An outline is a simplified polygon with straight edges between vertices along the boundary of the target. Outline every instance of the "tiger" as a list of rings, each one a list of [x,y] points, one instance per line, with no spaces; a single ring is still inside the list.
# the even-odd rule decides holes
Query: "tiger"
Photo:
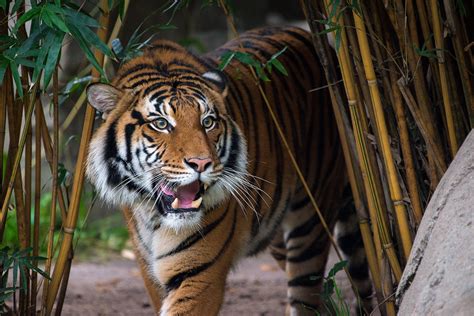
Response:
[[[102,198],[108,203],[122,208],[148,294],[157,313],[161,315],[217,315],[222,305],[227,275],[243,259],[268,249],[286,274],[288,280],[286,313],[293,315],[311,315],[323,309],[321,290],[330,241],[290,160],[266,105],[263,92],[285,136],[289,146],[330,229],[337,225],[339,246],[348,260],[348,270],[357,286],[362,301],[370,300],[372,293],[366,259],[358,226],[336,123],[327,89],[313,89],[327,85],[322,66],[314,50],[310,33],[297,27],[266,27],[246,32],[213,51],[200,56],[172,41],[161,39],[155,41],[138,56],[122,65],[111,83],[91,83],[87,89],[87,98],[90,105],[106,117],[94,133],[90,142],[86,170],[88,178]],[[286,76],[275,71],[268,71],[268,80],[258,83],[247,65],[237,59],[232,59],[226,68],[218,70],[223,54],[231,52],[244,52],[263,64],[285,49],[278,59],[287,71]]]

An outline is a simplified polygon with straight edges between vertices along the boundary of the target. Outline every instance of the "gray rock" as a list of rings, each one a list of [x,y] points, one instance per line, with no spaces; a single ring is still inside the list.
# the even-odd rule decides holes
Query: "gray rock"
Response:
[[[427,208],[415,239],[412,251],[397,291],[397,302],[399,306],[399,315],[474,315],[474,157],[474,129],[468,136],[438,186]]]

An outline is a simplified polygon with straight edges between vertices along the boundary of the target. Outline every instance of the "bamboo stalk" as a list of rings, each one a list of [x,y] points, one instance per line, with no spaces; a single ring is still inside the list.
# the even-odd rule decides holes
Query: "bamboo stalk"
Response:
[[[398,25],[399,30],[396,33],[402,48],[405,52],[406,62],[413,77],[412,79],[415,87],[416,100],[415,104],[419,107],[419,119],[423,121],[422,123],[426,130],[423,135],[425,142],[430,144],[427,148],[429,152],[428,159],[434,164],[432,168],[438,171],[432,175],[432,186],[435,187],[439,181],[439,175],[444,173],[446,166],[444,155],[438,156],[437,153],[443,153],[441,144],[441,138],[438,132],[433,126],[436,126],[432,110],[429,105],[431,104],[428,97],[428,93],[423,75],[417,73],[419,70],[417,66],[418,60],[415,54],[414,50],[411,46],[411,35],[405,27],[405,11],[401,0],[397,0],[394,1],[395,9],[388,8],[387,11],[391,20],[393,25]],[[408,81],[409,76],[404,74],[405,81]]]
[[[39,112],[39,120],[41,120],[41,124],[42,128],[41,133],[42,133],[43,145],[45,152],[46,159],[50,167],[51,172],[53,172],[53,149],[51,137],[49,134],[49,132],[42,107],[40,107]],[[62,190],[58,190],[58,197],[59,205],[61,213],[62,225],[65,226],[66,216],[66,210],[67,208],[64,196]]]
[[[40,216],[41,183],[41,136],[42,122],[39,118],[41,113],[41,104],[37,104],[35,110],[35,158],[36,162],[35,167],[35,185],[34,208],[34,216],[33,239],[33,256],[39,256],[39,238]],[[30,301],[31,309],[31,313],[36,314],[37,286],[37,274],[34,270],[32,273],[31,288],[31,297]],[[37,266],[38,262],[34,260],[32,265]],[[40,103],[40,99],[35,102]]]
[[[394,204],[395,212],[400,233],[405,260],[407,260],[412,246],[412,238],[409,225],[407,212],[404,203],[395,163],[393,159],[390,143],[379,90],[377,85],[377,81],[371,57],[365,26],[360,16],[353,12],[354,20],[358,39],[365,71],[365,75],[369,86],[373,109],[375,113],[375,123],[376,127],[379,131],[380,143],[389,181],[389,187],[392,200]]]
[[[446,118],[446,121],[449,139],[449,144],[451,152],[451,158],[454,158],[459,146],[457,141],[452,110],[451,99],[449,93],[449,86],[447,81],[447,77],[444,52],[444,45],[440,19],[439,13],[438,2],[437,0],[430,0],[431,11],[433,19],[433,27],[435,42],[437,50],[437,55],[443,100],[444,109]]]
[[[47,316],[51,313],[66,265],[70,249],[71,249],[73,236],[77,222],[78,213],[81,193],[84,180],[85,162],[87,156],[88,146],[91,137],[94,122],[95,110],[89,105],[86,110],[80,145],[74,176],[70,205],[68,210],[66,224],[63,229],[64,234],[58,258],[56,262],[48,292],[45,309],[43,311]],[[101,0],[99,5],[102,13],[99,19],[99,23],[102,27],[97,30],[98,36],[101,41],[105,41],[107,33],[107,27],[109,19],[108,0]],[[100,65],[102,65],[104,56],[98,49],[94,54]],[[92,78],[100,78],[99,72],[94,68],[92,71]]]
[[[346,50],[342,49],[339,52],[338,57],[350,108],[352,118],[353,128],[355,135],[357,152],[360,160],[360,165],[364,179],[364,184],[367,194],[369,209],[374,226],[374,230],[377,229],[379,234],[382,246],[390,262],[392,269],[397,281],[401,278],[401,268],[388,232],[388,228],[383,218],[383,213],[381,200],[377,194],[377,190],[374,184],[372,166],[369,164],[365,137],[362,132],[360,114],[356,106],[357,101],[354,84],[354,81],[349,69],[350,62]],[[341,47],[345,47],[347,41],[345,35],[344,28],[341,31]],[[324,0],[328,9],[330,6],[330,0]],[[333,18],[334,23],[338,22]]]
[[[470,128],[474,128],[474,100],[472,88],[472,81],[469,72],[469,67],[467,66],[463,42],[467,42],[463,35],[463,28],[458,14],[455,13],[455,9],[451,0],[444,0],[444,6],[449,27],[454,47],[458,69],[462,79],[461,83],[467,108],[469,114]]]
[[[390,75],[392,83],[392,88],[394,99],[393,107],[396,113],[396,118],[400,137],[400,141],[407,181],[407,185],[416,225],[419,226],[422,218],[423,212],[420,196],[418,185],[418,182],[414,166],[408,129],[400,91],[398,88],[393,66],[391,65],[392,70],[390,71]]]
[[[50,275],[52,261],[54,256],[53,247],[55,229],[57,198],[59,189],[58,184],[58,174],[59,152],[59,134],[58,91],[59,90],[58,83],[58,67],[57,65],[53,75],[53,128],[54,134],[53,151],[52,180],[52,194],[49,225],[47,251],[47,257],[44,270],[46,274]],[[48,296],[48,292],[49,280],[45,279],[43,286],[43,306],[45,305],[46,299]]]
[[[361,182],[362,176],[357,168],[357,158],[355,155],[355,145],[354,136],[350,128],[350,124],[343,107],[342,94],[338,88],[333,85],[329,85],[329,89],[333,108],[339,133],[350,184],[354,199],[355,206],[359,220],[359,225],[367,257],[369,267],[372,277],[378,302],[382,302],[383,298],[379,268],[377,262],[377,256],[375,247],[365,209],[361,191],[364,189],[359,187]],[[327,40],[323,42],[322,37],[316,36],[317,30],[315,23],[316,19],[312,13],[317,9],[312,7],[309,1],[300,1],[300,5],[312,30],[313,43],[319,57],[329,83],[337,80],[334,64],[331,60],[331,55],[325,52],[331,51]]]

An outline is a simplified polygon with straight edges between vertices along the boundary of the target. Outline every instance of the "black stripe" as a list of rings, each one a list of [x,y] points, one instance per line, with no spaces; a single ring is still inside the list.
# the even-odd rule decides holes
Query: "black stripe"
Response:
[[[131,163],[132,159],[132,138],[133,132],[134,132],[136,127],[135,124],[127,124],[125,127],[125,134],[126,148],[127,154],[126,161],[129,163]]]
[[[216,228],[222,221],[226,217],[227,213],[227,209],[218,219],[208,225],[203,229],[201,229],[197,232],[190,236],[180,243],[177,247],[170,251],[162,255],[157,256],[154,260],[159,260],[166,257],[173,255],[186,249],[192,246],[197,242],[202,239]]]
[[[291,239],[300,237],[305,236],[311,232],[318,223],[319,225],[319,217],[315,215],[314,215],[303,224],[293,229],[290,233],[286,238],[286,242],[287,242]]]
[[[294,263],[303,262],[313,258],[322,254],[326,249],[328,245],[328,238],[326,233],[322,228],[319,234],[309,246],[302,250],[300,254],[291,257],[287,257],[287,261]]]
[[[181,286],[182,282],[188,278],[195,276],[206,270],[214,264],[220,258],[227,248],[228,244],[229,244],[233,237],[235,232],[236,218],[236,209],[234,208],[233,220],[231,229],[227,238],[223,244],[217,255],[210,261],[202,264],[193,268],[180,273],[172,277],[164,286],[167,293],[171,292],[171,291],[175,290]]]

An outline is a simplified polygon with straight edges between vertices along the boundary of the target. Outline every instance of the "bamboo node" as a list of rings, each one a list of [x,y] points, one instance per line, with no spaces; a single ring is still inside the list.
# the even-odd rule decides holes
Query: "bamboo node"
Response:
[[[399,205],[403,205],[405,203],[404,200],[392,200],[392,201],[395,206]]]
[[[368,85],[369,85],[373,86],[377,84],[377,80],[375,79],[371,79],[373,80],[367,80]]]
[[[389,242],[391,243],[384,243],[383,246],[384,249],[388,249],[393,248],[393,243]]]
[[[74,231],[74,229],[68,227],[64,227],[63,229],[64,233],[73,235]]]
[[[357,103],[357,101],[355,100],[348,100],[348,105],[351,106],[355,106]]]

